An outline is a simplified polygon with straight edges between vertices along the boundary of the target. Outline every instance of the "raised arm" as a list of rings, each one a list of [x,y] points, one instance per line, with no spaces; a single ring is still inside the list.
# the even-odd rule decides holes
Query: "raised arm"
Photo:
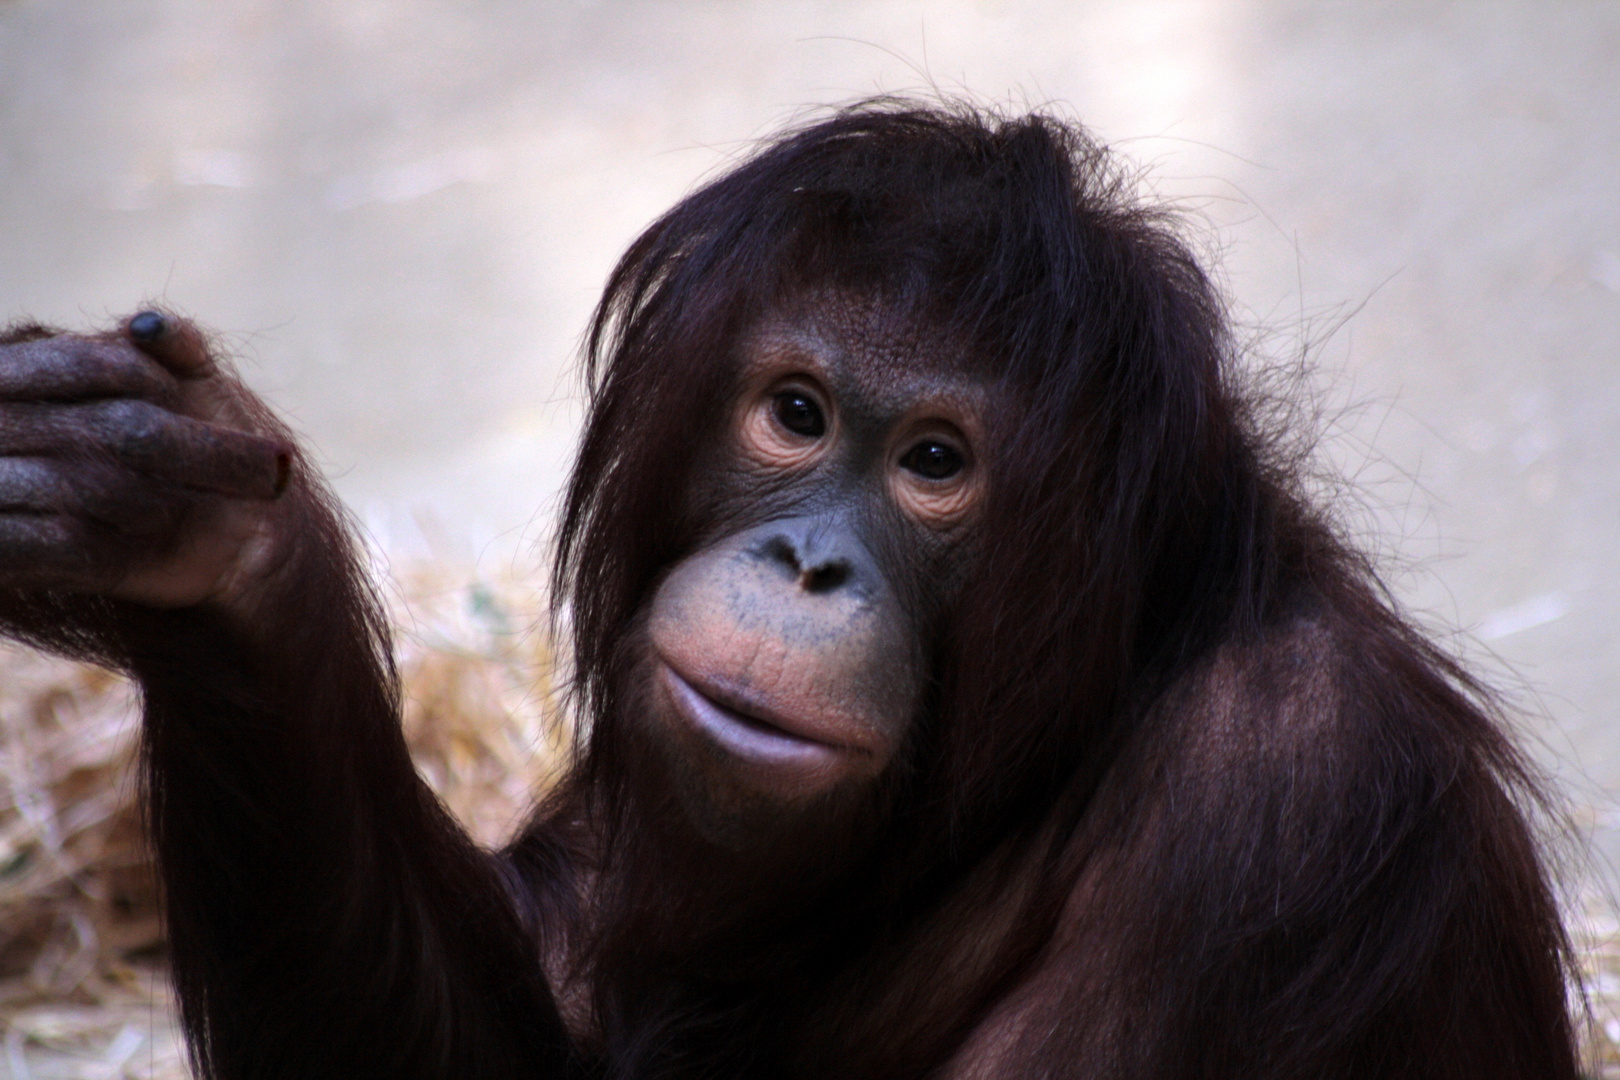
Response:
[[[174,973],[184,1021],[204,1077],[544,1077],[565,1075],[566,1041],[540,970],[537,946],[515,915],[499,866],[455,825],[414,772],[399,730],[397,690],[385,628],[339,513],[280,425],[214,358],[198,330],[179,319],[145,311],[106,336],[78,337],[25,326],[0,337],[0,634],[127,670],[144,690],[144,789],[164,885]]]

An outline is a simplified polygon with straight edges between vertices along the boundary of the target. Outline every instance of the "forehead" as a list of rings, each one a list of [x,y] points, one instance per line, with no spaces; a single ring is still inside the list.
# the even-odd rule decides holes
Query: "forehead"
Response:
[[[761,318],[741,340],[744,381],[802,372],[823,378],[840,397],[860,399],[872,406],[902,410],[921,400],[941,398],[977,399],[982,391],[982,378],[969,372],[966,350],[936,329],[875,302],[817,295],[782,307]]]

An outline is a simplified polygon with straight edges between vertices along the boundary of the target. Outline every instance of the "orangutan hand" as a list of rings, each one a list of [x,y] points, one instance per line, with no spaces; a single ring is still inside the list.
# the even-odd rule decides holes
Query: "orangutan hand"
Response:
[[[212,355],[202,334],[191,323],[154,311],[142,311],[113,332],[96,336],[63,335],[30,326],[0,338],[0,588],[97,594],[158,606],[187,606],[210,601],[235,608],[249,602],[259,579],[275,569],[277,505],[294,472],[294,448],[267,411]]]

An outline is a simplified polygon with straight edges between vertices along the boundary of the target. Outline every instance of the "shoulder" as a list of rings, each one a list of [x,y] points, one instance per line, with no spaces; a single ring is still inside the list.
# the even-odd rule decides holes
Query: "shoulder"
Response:
[[[1358,786],[1373,785],[1383,799],[1422,799],[1469,777],[1486,786],[1532,787],[1503,716],[1490,694],[1423,634],[1380,606],[1349,614],[1317,604],[1247,634],[1233,636],[1181,672],[1145,711],[1121,760],[1124,773],[1150,768],[1160,783],[1179,787],[1184,795],[1246,800],[1270,793],[1349,812],[1365,804],[1349,797]]]
[[[1567,1075],[1568,1031],[1563,1002],[1564,956],[1556,911],[1524,808],[1535,788],[1486,702],[1471,696],[1465,677],[1395,623],[1369,628],[1331,614],[1304,614],[1225,644],[1186,670],[1148,708],[1082,817],[1062,862],[1066,895],[1046,946],[1021,986],[991,1011],[964,1051],[955,1075],[1450,1075],[1451,1064],[1466,1063],[1456,1076]]]
[[[1534,932],[1558,938],[1534,821],[1543,800],[1538,782],[1493,706],[1448,659],[1396,622],[1368,627],[1333,614],[1310,612],[1222,646],[1165,691],[1149,710],[1084,817],[1071,847],[1072,887],[1059,936],[1095,920],[1098,906],[1125,905],[1134,943],[1196,935],[1205,942],[1207,963],[1257,964],[1251,953],[1280,946],[1326,965],[1361,963],[1357,941],[1415,961],[1435,956],[1449,927],[1467,920],[1479,934]]]

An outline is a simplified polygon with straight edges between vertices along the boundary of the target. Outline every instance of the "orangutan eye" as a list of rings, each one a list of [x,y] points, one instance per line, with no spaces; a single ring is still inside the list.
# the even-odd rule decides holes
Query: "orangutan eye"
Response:
[[[806,393],[795,390],[784,390],[773,397],[773,412],[778,422],[788,431],[806,438],[818,438],[826,432],[826,422],[820,406]]]
[[[956,475],[963,469],[965,463],[962,454],[955,448],[943,442],[928,440],[916,445],[901,458],[900,465],[912,473],[929,480],[944,480]]]

